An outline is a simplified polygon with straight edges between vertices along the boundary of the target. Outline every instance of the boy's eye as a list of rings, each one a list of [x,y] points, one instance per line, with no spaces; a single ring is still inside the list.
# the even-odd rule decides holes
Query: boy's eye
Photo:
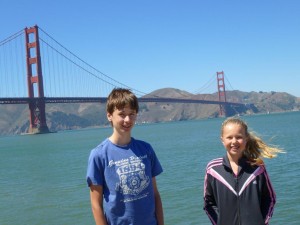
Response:
[[[128,116],[131,118],[135,118],[137,114],[135,113],[131,113],[127,115],[128,114],[121,113],[118,115],[122,118],[126,118]]]

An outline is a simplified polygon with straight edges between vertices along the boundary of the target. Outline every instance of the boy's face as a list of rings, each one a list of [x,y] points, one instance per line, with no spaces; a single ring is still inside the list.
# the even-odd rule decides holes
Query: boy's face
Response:
[[[127,105],[122,109],[117,109],[116,107],[112,114],[108,113],[107,112],[107,117],[108,119],[111,123],[114,129],[118,131],[120,133],[130,132],[133,127],[135,124],[136,119],[137,115],[136,110],[130,108],[129,105]]]

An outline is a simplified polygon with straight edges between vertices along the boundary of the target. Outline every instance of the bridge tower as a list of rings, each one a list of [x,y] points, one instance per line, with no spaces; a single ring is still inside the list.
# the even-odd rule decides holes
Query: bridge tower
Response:
[[[222,70],[221,72],[217,72],[217,76],[218,90],[219,101],[222,102],[224,102],[224,104],[221,104],[219,105],[220,107],[219,115],[222,116],[226,116],[226,111],[225,107],[226,103],[226,97],[225,86],[224,77],[224,73]]]
[[[34,134],[45,133],[49,133],[48,127],[46,123],[45,104],[44,95],[43,80],[41,63],[40,52],[39,38],[38,31],[38,26],[33,26],[35,27],[25,28],[25,37],[26,57],[27,77],[28,93],[28,97],[32,99],[29,104],[29,112],[30,110],[29,120],[30,124],[28,132]],[[36,92],[38,92],[36,98]]]

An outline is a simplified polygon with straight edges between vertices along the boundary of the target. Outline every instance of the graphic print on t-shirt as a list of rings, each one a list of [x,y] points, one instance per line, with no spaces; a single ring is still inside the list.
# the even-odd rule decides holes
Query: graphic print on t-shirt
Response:
[[[146,156],[139,157],[133,156],[127,159],[124,159],[114,162],[114,164],[116,167],[117,174],[119,175],[120,182],[116,187],[116,191],[118,191],[124,194],[125,195],[139,195],[143,190],[147,188],[150,182],[150,178],[145,173],[145,165],[142,160],[142,158],[146,158],[148,156],[144,155]]]

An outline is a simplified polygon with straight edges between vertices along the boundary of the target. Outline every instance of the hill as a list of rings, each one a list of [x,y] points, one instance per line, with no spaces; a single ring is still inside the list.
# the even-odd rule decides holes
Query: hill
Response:
[[[47,124],[50,130],[54,131],[76,129],[80,129],[90,127],[109,126],[106,117],[105,104],[89,103],[78,103],[76,104],[46,104],[46,110]],[[137,123],[153,123],[173,121],[192,120],[217,117],[219,116],[219,105],[213,105],[178,103],[173,104],[165,103],[140,103],[140,110]],[[253,103],[255,107],[244,111],[237,111],[238,114],[271,113],[277,112],[300,111],[300,99],[287,93],[277,92],[256,92],[226,91],[227,102],[237,102],[246,104]],[[6,135],[26,133],[29,126],[29,111],[27,105],[0,105],[1,114],[0,115],[0,135]],[[143,97],[155,96],[169,98],[183,98],[207,100],[218,100],[218,93],[210,94],[201,94],[195,95],[178,89],[170,88],[163,88],[155,91]]]

